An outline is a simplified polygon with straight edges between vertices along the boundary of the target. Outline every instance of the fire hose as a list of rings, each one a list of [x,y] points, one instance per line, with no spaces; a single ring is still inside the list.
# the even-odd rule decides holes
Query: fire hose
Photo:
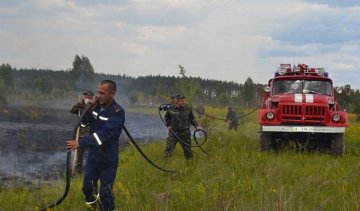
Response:
[[[39,210],[42,211],[46,211],[58,205],[64,201],[68,194],[70,189],[71,177],[71,151],[67,151],[66,162],[66,180],[65,189],[63,195],[54,203],[49,205]],[[169,170],[161,167],[149,159],[146,155],[136,143],[127,129],[124,124],[123,129],[131,142],[146,161],[156,168],[162,171],[170,173],[174,173],[177,172],[173,170]],[[87,104],[86,108],[85,109],[78,119],[77,123],[74,128],[73,132],[72,139],[75,139],[77,131],[77,129],[81,123],[82,120],[85,114],[89,111],[92,106],[91,104]]]
[[[205,151],[202,147],[205,143],[207,140],[207,134],[205,130],[198,128],[193,132],[193,138],[196,144],[197,145],[192,145],[188,143],[183,140],[172,130],[169,131],[180,143],[186,146],[191,147],[199,147],[204,153],[208,155],[207,151]],[[161,111],[159,108],[159,116],[165,126],[166,124],[166,123],[162,115],[161,116]],[[200,136],[204,138],[204,140],[200,144],[197,138],[199,136]],[[160,106],[166,105],[168,104],[165,104],[161,105]]]
[[[202,115],[215,120],[220,120],[225,121],[228,120],[224,118],[220,118],[209,115],[194,108],[191,109]],[[261,107],[261,104],[249,112],[245,114],[238,117],[234,118],[234,120],[241,119],[253,113]]]
[[[123,129],[130,140],[131,142],[139,152],[144,158],[145,159],[152,165],[156,168],[162,171],[170,173],[174,173],[177,171],[171,170],[170,170],[163,168],[159,166],[149,159],[146,155],[137,144],[134,140],[129,132],[125,126],[124,125]]]
[[[71,175],[71,151],[69,151],[67,152],[66,161],[66,180],[65,189],[63,194],[56,202],[45,207],[39,210],[41,211],[45,211],[58,205],[66,198],[70,189]],[[81,122],[85,114],[89,111],[92,106],[91,104],[87,104],[85,109],[78,119],[77,123],[75,126],[73,130],[72,139],[75,139],[76,137],[77,129]]]

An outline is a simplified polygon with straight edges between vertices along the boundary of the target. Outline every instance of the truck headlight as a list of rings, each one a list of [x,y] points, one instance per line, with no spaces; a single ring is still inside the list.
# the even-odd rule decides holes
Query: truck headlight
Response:
[[[332,117],[332,120],[335,122],[339,122],[341,118],[342,117],[338,114],[334,114]]]
[[[275,115],[274,113],[270,111],[270,112],[267,113],[266,116],[267,119],[270,120],[274,119]]]

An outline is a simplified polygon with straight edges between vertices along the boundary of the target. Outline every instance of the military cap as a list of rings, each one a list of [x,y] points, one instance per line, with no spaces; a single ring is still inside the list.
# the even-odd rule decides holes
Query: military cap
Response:
[[[182,94],[178,94],[177,96],[176,94],[176,99],[185,99],[186,97]]]
[[[94,96],[94,93],[90,90],[88,90],[84,92],[83,95],[88,96]]]

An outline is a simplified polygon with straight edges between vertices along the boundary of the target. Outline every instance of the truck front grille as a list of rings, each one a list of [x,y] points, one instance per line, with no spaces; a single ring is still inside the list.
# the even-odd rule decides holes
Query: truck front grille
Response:
[[[307,105],[306,107],[306,111],[305,115],[312,115],[319,116],[323,116],[325,115],[325,111],[326,107],[324,106],[313,106]]]
[[[325,121],[326,115],[328,112],[328,107],[325,105],[316,105],[296,104],[283,104],[278,106],[281,112],[280,117],[283,123],[290,124],[317,124],[322,123]]]
[[[288,115],[301,115],[302,113],[302,106],[300,105],[283,105],[282,112],[283,114]]]
[[[306,105],[305,110],[305,121],[312,121],[310,120],[319,121],[325,121],[326,108],[328,108],[329,107],[318,105],[320,106],[310,105]]]

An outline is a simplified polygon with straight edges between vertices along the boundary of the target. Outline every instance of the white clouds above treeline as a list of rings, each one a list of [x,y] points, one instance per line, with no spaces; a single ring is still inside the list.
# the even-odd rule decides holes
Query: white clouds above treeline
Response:
[[[133,75],[178,75],[178,64],[183,65],[191,76],[232,81],[243,83],[249,75],[256,82],[265,83],[280,63],[306,63],[312,66],[319,66],[327,68],[337,85],[350,84],[354,87],[360,88],[355,78],[360,76],[358,59],[360,52],[360,5],[355,1],[326,1],[264,0],[257,1],[241,0],[150,0],[105,1],[89,0],[42,0],[12,1],[0,1],[0,49],[0,62],[10,63],[14,67],[65,69],[70,68],[75,54],[83,54],[89,57],[94,66],[96,72]]]

